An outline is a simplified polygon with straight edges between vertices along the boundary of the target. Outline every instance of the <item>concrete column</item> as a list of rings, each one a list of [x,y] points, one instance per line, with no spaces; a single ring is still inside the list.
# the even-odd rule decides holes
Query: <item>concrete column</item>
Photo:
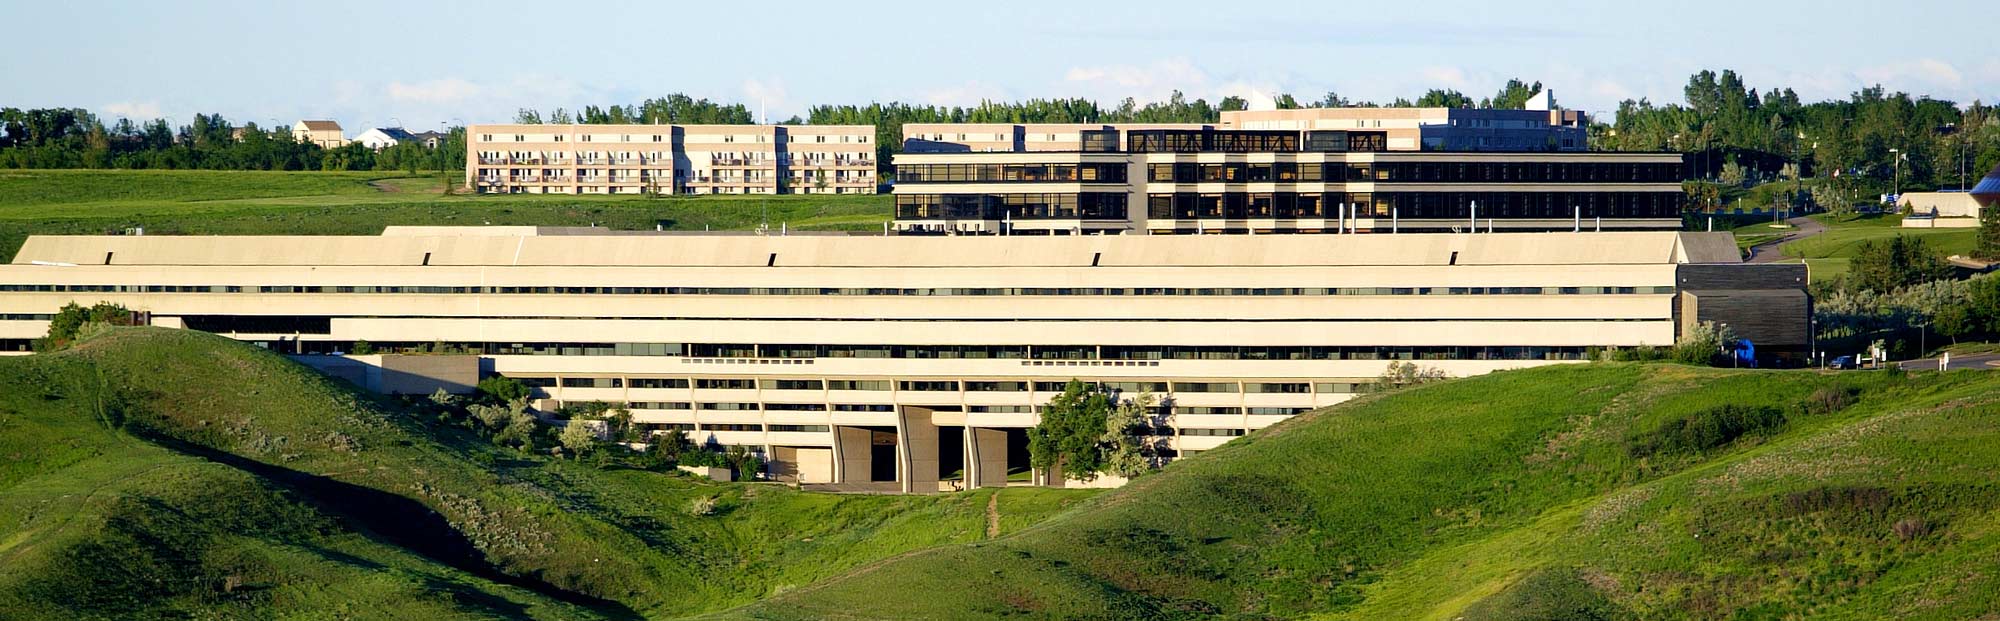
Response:
[[[835,481],[841,483],[868,481],[871,473],[872,435],[869,429],[842,426],[836,427],[835,446]]]
[[[899,409],[897,454],[899,459],[898,469],[902,492],[907,493],[937,493],[939,480],[938,429],[932,420],[932,411],[926,408],[904,406]]]
[[[993,487],[1005,487],[1007,483],[1007,434],[1002,430],[967,427],[965,435],[966,447],[965,456],[968,488]]]

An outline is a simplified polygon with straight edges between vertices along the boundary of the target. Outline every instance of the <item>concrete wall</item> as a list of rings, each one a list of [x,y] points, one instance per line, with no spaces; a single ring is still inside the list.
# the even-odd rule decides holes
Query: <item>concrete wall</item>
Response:
[[[454,394],[467,394],[475,391],[480,375],[481,357],[468,355],[382,355],[290,356],[294,360],[332,377],[344,380],[368,391],[384,394],[428,395],[441,389]]]

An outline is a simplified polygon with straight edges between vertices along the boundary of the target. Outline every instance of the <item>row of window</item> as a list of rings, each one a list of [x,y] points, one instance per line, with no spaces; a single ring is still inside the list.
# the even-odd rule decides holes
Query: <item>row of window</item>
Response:
[[[1097,163],[1063,164],[906,164],[895,167],[898,183],[923,182],[929,183],[950,182],[1065,182],[1088,183],[1123,183],[1127,182],[1126,165],[1122,163]]]
[[[656,388],[757,389],[760,383],[768,390],[888,391],[893,384],[900,391],[958,392],[1045,392],[1063,392],[1068,384],[1063,381],[985,380],[909,380],[905,381],[729,378],[569,377],[517,377],[524,385],[540,388]],[[1090,383],[1105,390],[1127,394],[1156,393],[1344,394],[1351,394],[1365,389],[1366,382],[1177,382],[1157,381],[1103,381]],[[651,409],[688,409],[656,406]]]
[[[1135,153],[1170,153],[1219,152],[1234,153],[1311,151],[1316,152],[1379,152],[1387,149],[1387,132],[1250,130],[1221,130],[1205,128],[1190,130],[1135,130],[1126,133],[1127,151]]]
[[[370,343],[376,351],[384,353],[450,353],[488,355],[635,356],[681,356],[705,358],[751,358],[774,359],[847,358],[1079,360],[1584,360],[1587,348],[1571,346],[1278,346],[1042,345],[940,346],[653,343],[532,343],[404,341]],[[331,341],[295,341],[282,344],[287,353],[327,354],[345,350],[349,344]]]
[[[1680,183],[1684,177],[1680,163],[1630,162],[1601,162],[1436,162],[1314,163],[1154,163],[1148,165],[1147,178],[1148,182],[1195,183],[1316,182],[1493,183]]]
[[[1127,220],[1128,193],[1123,192],[1081,192],[1077,193],[989,194],[901,194],[896,196],[896,214],[898,219],[999,220],[1077,219],[1084,220]]]
[[[73,293],[236,293],[293,294],[584,295],[715,295],[748,296],[1233,296],[1248,297],[1283,296],[1570,295],[1673,294],[1672,286],[1621,287],[1601,286],[1545,287],[1110,287],[1076,287],[1054,288],[1025,287],[849,288],[721,287],[607,287],[585,286],[553,287],[505,286],[315,286],[123,285],[0,284],[0,292]],[[186,319],[193,322],[240,322],[279,321],[282,316],[187,315]],[[45,320],[52,316],[27,314],[19,317]],[[238,332],[259,332],[255,330],[232,330]]]
[[[1246,193],[1242,192],[1208,193],[1181,192],[1148,194],[1147,212],[1150,219],[1287,219],[1338,218],[1341,205],[1353,205],[1359,217],[1427,219],[1468,219],[1476,202],[1480,219],[1643,218],[1679,218],[1684,196],[1679,192],[1504,192]]]
[[[825,433],[832,429],[827,425],[799,424],[713,423],[652,423],[643,425],[654,431],[719,432]],[[1201,428],[1179,428],[1180,436],[1245,436],[1246,430],[1238,428],[1215,429]],[[1174,436],[1174,428],[1148,427],[1140,434],[1150,436]],[[988,406],[993,407],[1012,407],[1008,406]]]

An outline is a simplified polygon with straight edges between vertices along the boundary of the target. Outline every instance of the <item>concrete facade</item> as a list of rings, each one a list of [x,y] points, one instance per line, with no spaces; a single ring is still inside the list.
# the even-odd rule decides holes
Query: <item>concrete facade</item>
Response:
[[[749,446],[774,461],[772,472],[792,480],[908,492],[1005,484],[1023,471],[1025,434],[1042,406],[1071,379],[1099,383],[1128,397],[1148,392],[1163,399],[1147,439],[1168,456],[1201,451],[1302,412],[1349,400],[1395,361],[1434,367],[1454,376],[1584,360],[1595,347],[1670,346],[1683,329],[1682,314],[1748,326],[1759,306],[1683,300],[1742,270],[1744,295],[1803,300],[1803,266],[1781,275],[1743,264],[1728,234],[1659,232],[1312,236],[874,237],[688,236],[524,227],[411,227],[371,237],[34,236],[0,275],[0,349],[24,349],[63,304],[109,301],[148,313],[156,325],[205,330],[290,353],[313,363],[366,358],[336,355],[363,339],[385,354],[411,354],[439,344],[471,355],[383,357],[373,364],[410,370],[412,361],[476,360],[481,371],[518,378],[534,387],[537,408],[597,400],[625,405],[648,430],[686,432],[694,442]],[[1768,322],[1805,324],[1807,317],[1780,313]],[[1774,351],[1804,344],[1763,341]]]
[[[1682,223],[1684,163],[1679,153],[1590,153],[1580,145],[1585,119],[1572,111],[1345,108],[1223,113],[1221,124],[907,124],[903,152],[896,156],[896,228],[904,233],[978,235],[1365,233],[1388,232],[1674,230]]]
[[[775,125],[506,125],[474,125],[467,128],[467,187],[482,193],[627,194],[874,194],[877,189],[874,126]]]

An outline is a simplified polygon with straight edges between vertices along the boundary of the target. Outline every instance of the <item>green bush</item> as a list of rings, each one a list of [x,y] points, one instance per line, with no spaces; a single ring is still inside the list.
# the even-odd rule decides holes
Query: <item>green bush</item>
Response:
[[[1538,570],[1500,592],[1477,602],[1457,618],[1467,621],[1607,621],[1631,617],[1621,609],[1605,595],[1583,578],[1582,571],[1572,568]]]
[[[485,401],[498,404],[504,404],[526,399],[530,393],[529,388],[518,379],[495,375],[479,381],[476,388]]]
[[[1628,443],[1628,450],[1635,458],[1663,454],[1696,454],[1724,446],[1744,436],[1769,432],[1780,428],[1787,422],[1784,413],[1777,407],[1727,404],[1699,411],[1667,422],[1657,429],[1632,438]]]

